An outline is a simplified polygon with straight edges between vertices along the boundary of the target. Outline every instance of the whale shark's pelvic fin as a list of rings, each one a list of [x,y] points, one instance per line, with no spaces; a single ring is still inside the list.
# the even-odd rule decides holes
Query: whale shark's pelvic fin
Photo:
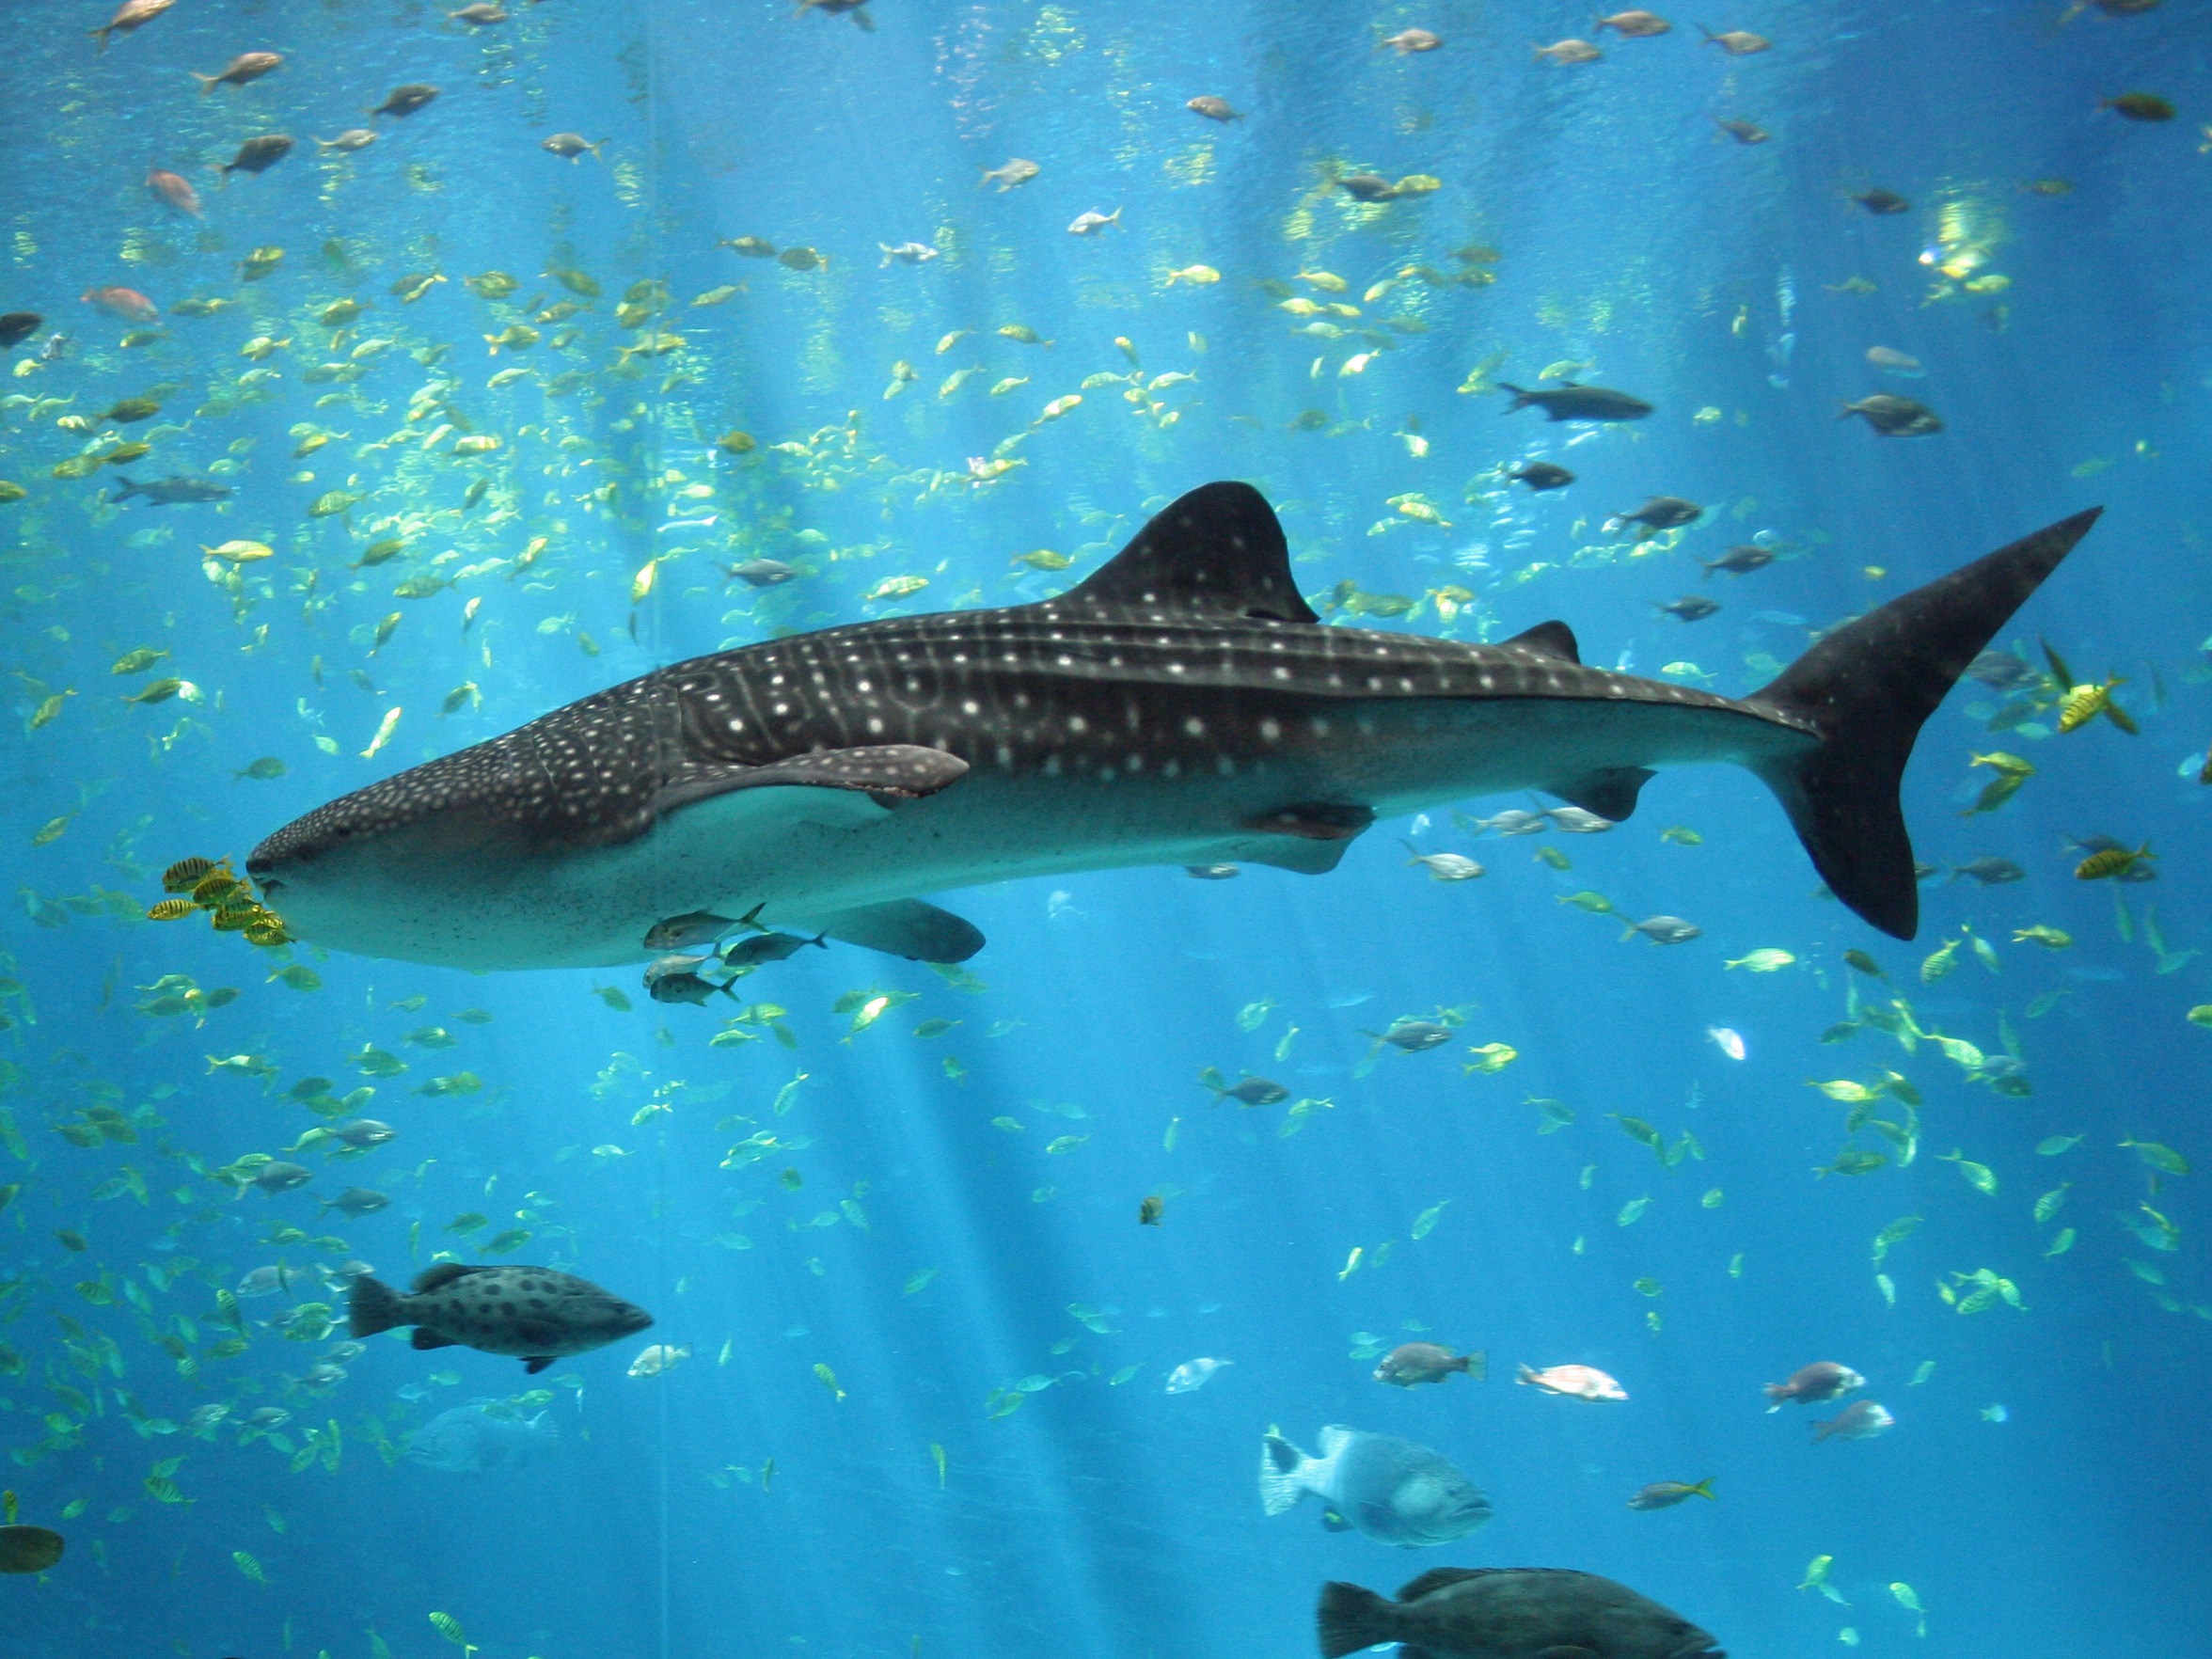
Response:
[[[1836,896],[1873,925],[1900,939],[1913,938],[1919,922],[1913,854],[1899,798],[1900,782],[1918,732],[1959,676],[2094,523],[2102,509],[2092,509],[2061,521],[1875,609],[1822,640],[1747,702],[1812,723],[1823,738],[1821,745],[1755,766],[1791,817],[1813,862]]]
[[[1187,493],[1156,514],[1111,561],[1068,592],[1067,598],[1117,607],[1308,624],[1320,621],[1298,592],[1281,527],[1267,500],[1248,483],[1217,481]]]

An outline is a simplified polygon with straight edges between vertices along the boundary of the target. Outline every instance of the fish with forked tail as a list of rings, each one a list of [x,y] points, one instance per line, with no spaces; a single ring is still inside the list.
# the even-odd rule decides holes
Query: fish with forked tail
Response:
[[[445,1261],[419,1274],[407,1295],[366,1275],[353,1281],[350,1303],[350,1335],[357,1340],[400,1326],[414,1326],[412,1347],[421,1351],[463,1344],[485,1352],[525,1359],[527,1371],[535,1375],[558,1359],[591,1351],[647,1328],[654,1322],[648,1313],[582,1278],[543,1268],[524,1266],[482,1267]]]
[[[139,496],[154,505],[198,504],[227,499],[233,492],[227,486],[181,475],[141,482],[118,474],[118,488],[108,497],[110,504],[118,503]]]
[[[1497,382],[1497,388],[1513,394],[1514,402],[1507,407],[1507,414],[1532,405],[1542,409],[1551,421],[1617,421],[1640,419],[1652,414],[1655,406],[1630,394],[1610,388],[1582,386],[1572,381],[1563,381],[1557,387],[1530,390],[1507,383]]]

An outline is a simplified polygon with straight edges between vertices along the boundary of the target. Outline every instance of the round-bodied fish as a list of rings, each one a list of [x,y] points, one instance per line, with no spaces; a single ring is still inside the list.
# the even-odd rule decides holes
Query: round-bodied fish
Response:
[[[560,1441],[559,1430],[544,1410],[529,1418],[497,1401],[481,1399],[444,1412],[406,1437],[405,1453],[413,1462],[445,1473],[465,1474],[524,1467],[544,1458]]]
[[[1308,1456],[1276,1432],[1264,1435],[1259,1479],[1263,1508],[1270,1516],[1287,1511],[1310,1493],[1320,1496],[1341,1520],[1336,1529],[1355,1529],[1379,1541],[1407,1547],[1437,1546],[1469,1535],[1492,1518],[1492,1507],[1478,1488],[1443,1456],[1414,1442],[1333,1425],[1319,1430],[1319,1456]]]

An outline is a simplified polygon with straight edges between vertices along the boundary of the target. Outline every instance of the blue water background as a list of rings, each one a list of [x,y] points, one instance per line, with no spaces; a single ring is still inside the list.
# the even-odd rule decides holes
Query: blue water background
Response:
[[[23,1196],[0,1218],[0,1333],[29,1373],[0,1381],[0,1443],[24,1451],[71,1370],[56,1315],[120,1344],[76,1444],[4,1471],[37,1522],[75,1499],[71,1556],[47,1585],[0,1584],[7,1648],[27,1657],[446,1651],[434,1609],[488,1655],[1304,1652],[1325,1577],[1387,1588],[1437,1563],[1577,1566],[1634,1583],[1749,1655],[2188,1652],[2211,1601],[2200,1175],[2152,1193],[2126,1134],[2203,1155],[2205,957],[2165,975],[2113,924],[2155,899],[2168,945],[2208,950],[2194,767],[2208,721],[2197,645],[2212,628],[2202,574],[2206,160],[2212,97],[2191,8],[2058,24],[2056,7],[1778,6],[1709,20],[1778,42],[1744,60],[1698,43],[1689,15],[1574,71],[1531,62],[1526,42],[1588,26],[1572,8],[923,5],[877,0],[878,31],[775,5],[524,8],[472,37],[431,7],[187,5],[95,55],[79,5],[10,9],[7,298],[70,332],[74,352],[19,383],[91,414],[157,380],[180,383],[172,420],[259,333],[292,337],[273,397],[199,419],[133,474],[201,469],[251,436],[221,512],[92,506],[98,486],[48,477],[78,441],[9,410],[0,469],[34,498],[6,509],[7,668],[78,693],[52,725],[12,687],[7,829],[24,904],[5,924],[37,1023],[18,1019],[2,1104],[28,1138]],[[883,613],[860,595],[884,576],[926,575],[911,608],[1036,597],[1071,577],[1006,578],[1012,555],[1119,545],[1149,505],[1217,476],[1250,480],[1281,507],[1304,588],[1410,594],[1462,583],[1480,597],[1461,637],[1569,620],[1589,661],[1694,663],[1740,693],[1823,625],[2096,502],[2108,514],[2005,639],[2126,677],[2138,738],[1993,736],[1964,711],[2002,700],[1964,687],[1932,722],[1906,781],[1920,855],[2017,860],[2028,877],[1985,890],[1939,877],[1917,946],[1884,940],[1817,894],[1780,812],[1747,774],[1664,775],[1602,836],[1471,842],[1443,816],[1420,839],[1477,855],[1485,878],[1446,886],[1408,866],[1390,823],[1323,877],[1139,870],[991,889],[949,902],[990,936],[966,995],[924,969],[847,950],[803,954],[746,982],[798,1035],[710,1049],[718,1014],[649,1005],[630,972],[471,977],[302,952],[325,982],[305,996],[261,976],[275,964],[193,924],[156,929],[55,902],[97,885],[152,898],[172,857],[236,853],[291,815],[606,685],[724,642]],[[623,1374],[635,1345],[560,1363],[564,1441],[548,1462],[459,1479],[374,1455],[364,1419],[396,1435],[437,1410],[526,1386],[519,1367],[379,1339],[320,1398],[285,1391],[323,1348],[257,1329],[251,1351],[179,1376],[128,1309],[70,1287],[182,1255],[218,1284],[281,1256],[266,1228],[324,1230],[305,1195],[230,1199],[151,1142],[209,1163],[279,1149],[316,1120],[281,1098],[369,1043],[403,1055],[370,1110],[403,1131],[315,1184],[382,1186],[393,1208],[330,1232],[397,1279],[468,1209],[650,1308],[692,1356],[655,1380]],[[1414,1556],[1257,1507],[1260,1431],[1338,1423],[1408,1435],[1455,1459],[1491,1494],[1496,1519],[1462,1544]],[[1494,286],[1404,290],[1430,330],[1399,338],[1365,373],[1304,338],[1254,284],[1319,268],[1374,280],[1499,249]],[[523,314],[473,296],[463,276],[576,262],[606,291],[563,363],[601,371],[579,395],[484,389],[484,337]],[[723,529],[788,513],[821,573],[755,601],[715,573],[713,535],[630,606],[670,512],[660,467],[712,482]],[[2000,1051],[1999,1010],[2020,1035],[2033,1094],[2010,1099],[1872,1032],[1823,1048],[1853,947],[1872,950],[1929,1027]],[[1821,1178],[1844,1114],[1807,1080],[1898,1067],[1925,1094],[1919,1161],[1860,1179]],[[366,515],[520,482],[519,514],[491,530],[427,532],[408,561],[355,573],[366,534],[305,504],[356,471],[378,488]],[[394,471],[346,458],[403,421],[429,341],[500,458]],[[1560,359],[1652,400],[1638,426],[1583,433],[1457,393],[1483,359],[1516,382]],[[1025,440],[1026,466],[916,506],[912,469],[960,470],[1097,370],[1197,375],[1161,429],[1113,388]],[[1809,1445],[1804,1416],[1763,1414],[1758,1387],[1817,1357],[1857,1366],[1900,1421],[1867,1444]],[[213,1399],[338,1420],[337,1474],[214,1440],[133,1431]],[[356,389],[380,410],[317,406],[311,317],[347,292],[400,336]],[[664,276],[695,380],[663,390],[665,358],[616,380],[610,311],[630,282]],[[1716,513],[1670,552],[1566,568],[1600,520],[1661,492]],[[1389,1391],[1368,1380],[1361,1332],[1491,1353],[1492,1380]],[[2004,292],[1925,303],[1922,250],[1957,203],[1988,240]],[[537,591],[503,572],[419,602],[388,596],[433,547],[512,558],[536,533],[557,536]],[[123,353],[89,286],[245,297]],[[1328,162],[1445,182],[1356,227],[1335,195],[1284,229]],[[766,447],[860,418],[861,452],[890,463],[830,492]],[[51,1132],[110,1082],[125,1109],[157,1098],[166,1129],[90,1152]],[[2064,838],[2103,832],[2160,854],[2155,886],[2076,882]],[[305,152],[406,80],[446,95],[347,159]],[[1462,1043],[1351,1071],[1395,1016],[1471,1005]],[[1837,404],[1880,389],[1925,398],[1947,424],[1925,441],[1881,440]],[[156,642],[200,704],[124,705],[108,664]],[[253,536],[279,557],[245,572],[271,591],[236,622],[198,545]],[[245,993],[197,1029],[133,1010],[171,972]],[[1625,1407],[1513,1386],[1514,1365],[1594,1364],[1620,1377]],[[1572,489],[1466,500],[1482,469],[1536,454],[1580,474]],[[1987,1267],[2018,1282],[2027,1310],[1960,1315],[1937,1299],[1943,1276]],[[2039,769],[1989,818],[1962,817],[1989,748],[2026,748]],[[1662,949],[1559,902],[1591,888],[1700,939]],[[1332,1103],[1240,1112],[1193,1082],[1204,1066]],[[1767,530],[1803,555],[1734,581],[1692,560]],[[285,53],[271,79],[208,98],[186,77],[251,46]],[[218,189],[206,165],[276,127],[303,152]],[[1972,958],[1924,988],[1918,960],[1965,924],[1998,943],[1993,977]],[[149,164],[200,182],[205,227],[179,224],[140,188]],[[1705,1152],[1668,1172],[1605,1114],[1689,1131]],[[849,1044],[829,1005],[862,988],[916,993]],[[625,470],[613,513],[529,425]],[[1647,1480],[1715,1478],[1716,1504],[1623,1508]],[[1383,533],[1388,497],[1425,491],[1451,528]],[[2168,126],[2126,124],[2097,102],[2158,90],[2182,108]],[[830,257],[799,274],[714,246],[737,235]],[[2172,1256],[2116,1224],[2146,1199],[2183,1229]],[[1201,1392],[1169,1396],[1168,1372],[1198,1356],[1232,1361]],[[145,1208],[89,1190],[128,1162],[149,1173]],[[1503,1042],[1521,1057],[1495,1076],[1462,1070],[1469,1044]],[[1652,603],[1708,591],[1725,608],[1685,627]],[[719,1167],[754,1129],[813,1143]],[[1911,1214],[1884,1304],[1874,1234]],[[205,1322],[213,1290],[196,1279],[155,1300]],[[564,165],[537,148],[550,131],[610,141]],[[1793,1588],[1825,1554],[1848,1609]],[[1373,42],[1408,24],[1446,49],[1405,58]],[[270,1092],[203,1059],[264,1052]],[[1801,963],[1771,976],[1722,963],[1782,946]],[[1183,110],[1205,91],[1248,118],[1217,129]],[[1881,184],[1915,203],[1871,218],[1848,198]],[[977,185],[1011,156],[1041,176],[1006,193]],[[1926,366],[1891,382],[1863,361],[1871,344]],[[295,421],[351,434],[289,461]],[[1057,1379],[1006,1417],[987,1413],[1020,1379]],[[1573,1127],[1540,1136],[1531,1096],[1567,1103]],[[451,278],[410,307],[389,285],[411,271]],[[2063,953],[2013,943],[2030,923],[2075,936]],[[1140,1196],[1177,1188],[1163,1226],[1138,1227]],[[876,252],[950,231],[920,268]],[[389,749],[360,759],[385,710],[406,711]],[[465,1066],[473,1098],[409,1094]],[[233,273],[245,251],[281,245],[257,285]],[[1091,240],[1066,234],[1078,213],[1122,210]],[[1773,139],[1746,148],[1713,118],[1751,118]],[[404,1034],[444,1023],[460,1046],[431,1053]],[[2062,1213],[2038,1226],[2036,1194],[2072,1181]],[[690,310],[703,290],[743,282],[731,303]]]

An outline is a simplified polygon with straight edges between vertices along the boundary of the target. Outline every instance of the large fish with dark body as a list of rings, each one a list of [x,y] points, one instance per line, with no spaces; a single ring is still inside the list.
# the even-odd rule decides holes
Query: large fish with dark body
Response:
[[[1405,1585],[1395,1603],[1359,1586],[1330,1581],[1321,1589],[1317,1619],[1321,1659],[1337,1659],[1373,1645],[1393,1642],[1430,1659],[1726,1659],[1709,1634],[1624,1585],[1595,1574],[1561,1569],[1470,1569],[1438,1568]]]
[[[529,1373],[536,1374],[560,1358],[588,1352],[650,1327],[651,1315],[582,1278],[543,1268],[523,1266],[479,1267],[449,1262],[433,1266],[415,1279],[411,1294],[402,1294],[371,1276],[356,1278],[350,1294],[350,1333],[356,1340],[400,1326],[413,1325],[412,1346],[419,1351],[464,1345],[490,1353],[523,1358]]]
[[[1756,772],[1777,793],[1828,887],[1875,927],[1909,939],[1919,921],[1914,865],[1897,789],[1917,732],[1961,672],[2094,522],[2095,510],[2064,520],[1832,631],[1769,685],[1743,701],[1583,665],[1570,628],[1551,621],[1491,646],[1323,625],[1296,590],[1280,525],[1256,490],[1225,482],[1201,487],[1162,511],[1105,567],[1065,595],[1012,608],[885,619],[746,647],[664,668],[324,805],[264,840],[247,869],[292,935],[332,949],[474,969],[605,966],[647,959],[656,924],[703,910],[936,962],[970,956],[983,937],[920,895],[1003,879],[1125,866],[1256,863],[1322,874],[1374,820],[1487,794],[1540,788],[1612,821],[1628,817],[1654,766],[1730,760]]]
[[[1514,401],[1506,409],[1509,414],[1529,406],[1541,407],[1549,420],[1607,422],[1641,419],[1653,413],[1653,406],[1646,401],[1612,388],[1583,386],[1570,380],[1552,387],[1530,390],[1500,381],[1497,388],[1513,394]]]
[[[1270,1516],[1288,1511],[1310,1493],[1320,1496],[1343,1524],[1382,1542],[1411,1547],[1443,1544],[1465,1536],[1487,1523],[1493,1511],[1484,1495],[1461,1471],[1433,1450],[1410,1441],[1332,1425],[1319,1430],[1319,1456],[1308,1456],[1274,1431],[1264,1435],[1259,1477],[1263,1509]]]

